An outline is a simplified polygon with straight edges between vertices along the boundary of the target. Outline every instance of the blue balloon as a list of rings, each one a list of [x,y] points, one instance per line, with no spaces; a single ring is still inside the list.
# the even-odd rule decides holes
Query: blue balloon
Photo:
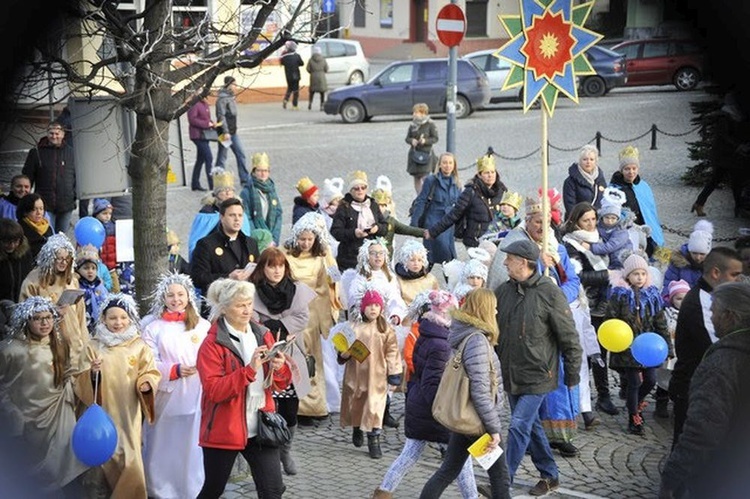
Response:
[[[646,367],[656,367],[662,364],[666,359],[668,355],[668,346],[666,340],[658,334],[653,332],[646,332],[638,335],[633,341],[631,348],[631,352],[636,361]]]
[[[76,456],[82,463],[92,467],[102,465],[112,457],[116,448],[118,439],[116,427],[110,416],[98,404],[93,404],[88,408],[77,422],[72,433],[72,447]]]
[[[82,218],[76,223],[74,232],[77,244],[81,246],[91,244],[97,248],[101,248],[105,240],[106,232],[102,223],[98,219],[88,216]]]

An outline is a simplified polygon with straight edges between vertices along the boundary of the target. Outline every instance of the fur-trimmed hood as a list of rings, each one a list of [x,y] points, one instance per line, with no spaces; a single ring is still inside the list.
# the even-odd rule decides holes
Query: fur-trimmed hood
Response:
[[[673,251],[670,258],[670,264],[678,268],[682,269],[686,268],[697,269],[701,269],[702,265],[698,264],[692,260],[689,252],[687,242],[680,247],[679,251]]]
[[[26,253],[30,251],[30,246],[28,240],[25,236],[22,235],[21,242],[12,253],[7,253],[4,251],[0,251],[0,262],[5,261],[11,259],[15,260],[19,259],[25,255]]]

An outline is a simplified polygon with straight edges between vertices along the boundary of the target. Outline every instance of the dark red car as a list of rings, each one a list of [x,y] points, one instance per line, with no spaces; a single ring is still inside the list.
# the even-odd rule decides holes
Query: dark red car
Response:
[[[672,84],[679,90],[693,90],[705,76],[704,50],[699,43],[691,40],[684,40],[660,38],[653,39],[633,40],[625,41],[611,47],[611,50],[624,55],[626,60],[627,80],[625,86],[666,85]]]

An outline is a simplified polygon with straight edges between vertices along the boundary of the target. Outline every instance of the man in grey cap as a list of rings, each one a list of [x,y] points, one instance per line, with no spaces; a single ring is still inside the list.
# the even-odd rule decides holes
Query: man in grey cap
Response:
[[[537,262],[540,256],[537,244],[527,238],[513,242],[501,249],[506,255],[504,263],[510,279],[499,286],[495,292],[498,302],[497,320],[500,332],[499,344],[496,348],[501,364],[504,389],[508,395],[512,412],[505,450],[511,481],[528,448],[534,464],[541,474],[541,480],[528,492],[537,497],[559,487],[558,469],[539,417],[539,409],[547,394],[558,387],[559,356],[563,358],[565,385],[571,388],[579,384],[582,352],[571,311],[564,293],[553,280],[542,275],[537,270]]]
[[[216,105],[216,112],[217,120],[222,123],[222,133],[230,135],[231,143],[227,148],[219,141],[216,165],[217,168],[225,168],[227,153],[227,149],[230,148],[234,154],[237,162],[238,175],[243,186],[249,181],[249,176],[247,168],[246,156],[241,142],[237,132],[237,118],[238,114],[235,94],[237,87],[235,78],[231,76],[225,76],[224,81],[224,86],[219,90]]]

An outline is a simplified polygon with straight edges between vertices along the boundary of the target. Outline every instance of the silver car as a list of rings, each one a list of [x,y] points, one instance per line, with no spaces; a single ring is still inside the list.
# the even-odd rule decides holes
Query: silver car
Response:
[[[329,66],[329,70],[326,74],[327,84],[332,88],[363,83],[369,78],[370,66],[359,41],[328,38],[318,39],[314,46],[319,47]],[[306,63],[312,53],[312,46],[300,47],[300,54]]]
[[[507,90],[502,90],[503,85],[510,71],[510,63],[492,55],[499,49],[487,49],[466,54],[460,58],[470,61],[485,72],[489,81],[491,95],[490,102],[494,103],[506,101],[520,101],[520,92],[518,87]]]

